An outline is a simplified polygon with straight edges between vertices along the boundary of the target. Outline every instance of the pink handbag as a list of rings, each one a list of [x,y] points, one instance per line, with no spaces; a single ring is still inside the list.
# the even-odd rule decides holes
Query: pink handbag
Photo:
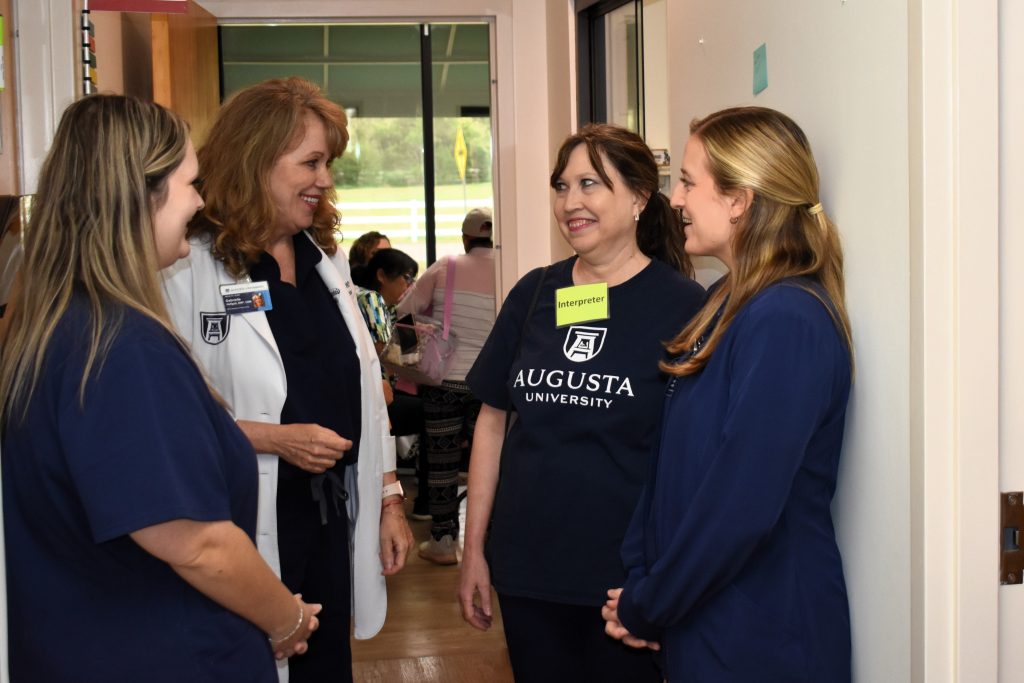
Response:
[[[455,259],[450,257],[447,264],[443,321],[438,321],[425,316],[415,315],[412,323],[396,323],[394,331],[381,359],[386,370],[400,378],[410,380],[418,384],[439,385],[447,376],[455,355],[457,338],[450,328],[454,291]],[[415,334],[415,345],[402,344],[403,339],[407,340]]]

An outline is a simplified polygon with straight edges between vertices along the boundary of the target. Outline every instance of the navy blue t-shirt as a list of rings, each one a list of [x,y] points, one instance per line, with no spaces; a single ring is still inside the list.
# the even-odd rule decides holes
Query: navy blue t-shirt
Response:
[[[467,379],[474,395],[495,408],[506,409],[510,399],[517,414],[504,448],[487,549],[493,583],[500,593],[570,604],[597,605],[604,603],[606,589],[622,585],[625,576],[618,550],[644,483],[652,441],[659,423],[665,380],[657,365],[665,353],[662,343],[676,335],[704,303],[704,289],[657,260],[628,281],[609,289],[609,319],[555,328],[555,289],[571,286],[574,257],[550,266],[530,321],[524,320],[542,270],[531,271],[514,287],[502,307],[492,331]],[[521,334],[523,338],[520,357],[514,358]]]
[[[3,440],[3,505],[6,537],[11,681],[38,683],[54,681],[92,682],[277,681],[272,654],[264,634],[252,624],[203,596],[129,537],[129,533],[178,518],[205,521],[231,520],[253,538],[257,506],[257,466],[252,447],[223,408],[213,398],[193,362],[163,328],[139,313],[128,311],[101,367],[93,370],[82,405],[79,392],[90,331],[88,308],[83,299],[76,297],[55,331],[25,420],[8,423]]]

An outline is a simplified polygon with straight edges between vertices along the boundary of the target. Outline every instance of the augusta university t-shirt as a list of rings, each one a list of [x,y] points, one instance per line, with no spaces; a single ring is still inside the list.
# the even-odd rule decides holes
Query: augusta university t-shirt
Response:
[[[657,365],[665,353],[662,344],[679,332],[705,301],[704,289],[656,259],[629,281],[608,289],[609,318],[556,326],[555,291],[572,285],[573,258],[552,265],[545,274],[533,314],[525,319],[543,269],[530,272],[512,289],[467,380],[474,394],[488,405],[517,412],[502,455],[501,472],[487,545],[492,581],[499,593],[571,604],[602,605],[606,589],[622,585],[625,577],[619,554],[621,542],[644,483],[651,446],[659,424],[665,380]]]

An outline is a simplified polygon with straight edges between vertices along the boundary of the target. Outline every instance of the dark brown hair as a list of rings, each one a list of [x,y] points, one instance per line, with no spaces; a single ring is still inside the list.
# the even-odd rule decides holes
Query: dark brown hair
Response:
[[[377,231],[370,231],[363,234],[352,243],[348,256],[350,266],[354,267],[360,265],[365,265],[371,257],[377,245],[382,239],[390,241],[387,236]]]
[[[646,205],[640,215],[637,227],[637,244],[642,253],[666,263],[685,275],[692,277],[693,267],[683,245],[683,235],[675,213],[666,197],[659,192],[659,177],[657,164],[648,146],[641,137],[629,130],[615,125],[589,123],[562,143],[550,179],[551,187],[556,186],[568,163],[571,154],[578,145],[585,145],[590,163],[598,175],[608,187],[614,186],[607,174],[602,155],[611,163],[623,178],[629,190],[647,199]]]

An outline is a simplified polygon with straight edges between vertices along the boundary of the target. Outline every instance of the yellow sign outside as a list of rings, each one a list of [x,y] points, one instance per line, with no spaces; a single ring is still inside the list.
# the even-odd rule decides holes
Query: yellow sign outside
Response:
[[[465,141],[462,127],[460,123],[457,130],[456,139],[454,150],[454,155],[461,181],[465,183],[465,176],[468,154],[468,150]]]
[[[609,315],[608,294],[608,283],[596,283],[557,289],[555,294],[556,316],[556,327],[592,321],[608,319]]]

